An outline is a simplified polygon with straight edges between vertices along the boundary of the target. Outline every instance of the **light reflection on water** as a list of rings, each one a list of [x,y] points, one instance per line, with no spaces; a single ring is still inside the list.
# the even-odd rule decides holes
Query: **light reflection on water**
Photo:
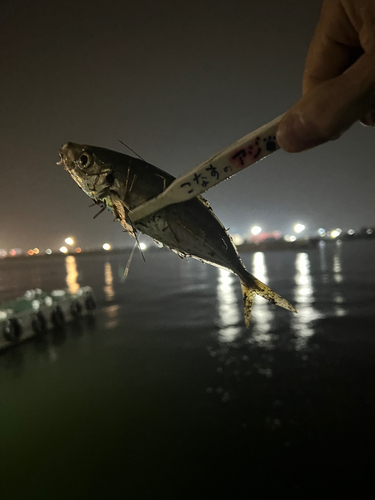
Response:
[[[295,265],[296,271],[295,278],[294,301],[298,314],[293,315],[292,325],[298,337],[296,348],[301,349],[305,346],[308,338],[315,333],[314,329],[311,322],[322,317],[321,313],[314,307],[314,297],[312,279],[310,272],[310,265],[309,254],[301,252],[296,255]]]
[[[105,295],[106,301],[111,302],[115,299],[115,293],[113,285],[113,275],[111,263],[107,261],[104,264],[104,285],[103,290]],[[113,304],[105,307],[106,317],[105,328],[115,328],[118,324],[119,304]]]
[[[339,285],[343,282],[342,268],[341,261],[341,248],[342,242],[338,240],[335,243],[335,252],[333,258],[333,277],[335,282]],[[334,292],[333,298],[335,305],[334,311],[336,316],[343,316],[346,314],[346,310],[342,306],[344,299],[341,293],[340,292],[340,288]]]
[[[301,350],[306,344],[307,339],[314,334],[314,321],[329,315],[342,316],[348,314],[347,307],[343,293],[343,287],[346,277],[342,268],[342,244],[338,241],[330,246],[320,241],[318,253],[302,252],[295,255],[294,294],[291,298],[298,311],[298,315],[291,315],[289,320],[290,330],[295,332],[298,338],[296,347]],[[225,270],[219,268],[217,286],[218,319],[220,340],[226,343],[236,341],[244,330],[242,303],[239,299],[239,284],[236,276]],[[256,302],[252,311],[251,323],[252,341],[259,345],[269,349],[275,348],[276,337],[273,328],[278,320],[278,310],[260,297],[256,297]],[[110,259],[101,263],[103,269],[101,290],[108,305],[105,309],[108,321],[107,327],[115,327],[118,323],[119,306],[112,303],[116,295],[113,276],[114,264]],[[210,267],[203,265],[201,267],[191,266],[175,266],[181,269],[178,280],[184,279],[190,283],[184,289],[184,293],[199,290],[204,294],[209,289]],[[79,287],[78,263],[81,266],[81,261],[77,262],[76,257],[70,255],[65,258],[66,283],[70,292],[75,293]],[[255,252],[252,257],[252,274],[267,284],[269,280],[266,258],[264,252]],[[330,296],[317,296],[321,284],[325,291],[330,286]],[[312,260],[314,272],[314,282],[311,274],[310,258]]]
[[[341,241],[337,241],[335,245],[335,253],[333,259],[333,263],[334,281],[337,283],[341,283],[343,280],[342,274],[341,259]]]
[[[107,318],[105,324],[105,328],[113,328],[117,327],[119,320],[118,315],[119,317],[119,311],[120,305],[118,304],[114,304],[106,307],[104,309]]]
[[[106,300],[111,301],[115,298],[115,294],[113,286],[113,276],[111,264],[108,261],[104,263],[104,282],[105,284],[103,288]]]
[[[74,256],[70,255],[65,258],[66,276],[66,283],[68,287],[68,289],[70,293],[77,293],[80,287],[79,283],[77,282],[78,274],[76,260]]]
[[[237,303],[236,290],[236,286],[238,286],[238,279],[235,275],[224,269],[219,269],[219,276],[217,288],[218,307],[219,315],[219,324],[220,328],[219,339],[225,342],[231,342],[235,340],[241,331],[241,326],[239,326],[242,320],[240,311]]]
[[[274,317],[274,313],[269,303],[262,298],[256,297],[255,303],[252,310],[251,321],[253,325],[253,333],[252,338],[260,345],[267,346],[271,346],[272,342],[272,336],[269,331],[270,329],[271,323]],[[252,274],[258,278],[262,282],[267,283],[268,279],[264,253],[262,252],[257,252],[253,255],[252,266]]]
[[[327,276],[323,273],[326,273],[328,268],[327,264],[326,253],[326,242],[324,241],[320,241],[319,244],[319,253],[320,269],[323,276],[323,280],[324,282],[324,277],[327,278]]]

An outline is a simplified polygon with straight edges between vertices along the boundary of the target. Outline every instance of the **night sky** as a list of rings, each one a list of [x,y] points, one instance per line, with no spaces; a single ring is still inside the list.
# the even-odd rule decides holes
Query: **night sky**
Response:
[[[98,207],[87,208],[92,203],[57,162],[59,147],[68,141],[105,147],[130,154],[118,141],[123,140],[149,162],[177,176],[224,147],[287,110],[300,96],[304,59],[320,12],[320,2],[316,0],[254,1],[250,0],[128,1],[90,1],[2,0],[0,7],[0,155],[1,159],[0,248],[59,248],[66,236],[73,235],[81,247],[99,247],[106,241],[116,246],[129,245],[132,240],[107,211],[94,220]],[[278,229],[291,234],[294,222],[303,222],[311,233],[321,227],[350,229],[375,224],[374,203],[375,181],[375,131],[357,124],[339,140],[301,154],[290,154],[280,151],[211,190],[205,195],[224,224],[232,232],[247,232],[254,223],[269,231]]]

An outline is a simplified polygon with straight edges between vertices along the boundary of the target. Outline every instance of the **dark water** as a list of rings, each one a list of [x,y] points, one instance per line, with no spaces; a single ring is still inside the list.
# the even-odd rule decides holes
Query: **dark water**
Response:
[[[0,355],[0,490],[2,499],[70,499],[117,498],[140,499],[167,498],[279,498],[288,493],[300,498],[314,498],[331,493],[361,493],[373,488],[373,453],[375,442],[375,275],[374,242],[350,242],[339,245],[332,243],[313,251],[245,254],[243,260],[250,271],[296,305],[298,316],[258,300],[254,307],[251,330],[243,325],[241,293],[237,277],[193,260],[182,260],[168,252],[146,252],[146,265],[137,254],[125,284],[119,282],[128,255],[112,255],[0,261],[0,300],[22,294],[28,288],[39,287],[46,291],[68,286],[73,290],[77,283],[93,286],[100,306],[95,321],[76,324]]]

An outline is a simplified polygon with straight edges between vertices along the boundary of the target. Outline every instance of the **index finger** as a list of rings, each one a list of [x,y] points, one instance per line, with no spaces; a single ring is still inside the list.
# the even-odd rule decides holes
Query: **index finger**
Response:
[[[320,18],[307,54],[303,79],[303,95],[311,88],[324,81],[335,77],[343,73],[358,57],[362,51],[360,50],[361,46],[357,32],[350,21],[340,0],[324,0]]]

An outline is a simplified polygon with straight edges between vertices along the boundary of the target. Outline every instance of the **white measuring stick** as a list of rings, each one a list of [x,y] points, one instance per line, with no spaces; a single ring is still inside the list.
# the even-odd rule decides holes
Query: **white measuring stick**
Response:
[[[186,201],[199,195],[231,176],[271,154],[279,148],[275,137],[278,126],[284,115],[282,115],[245,136],[179,177],[172,182],[169,187],[156,197],[140,205],[129,212],[130,219],[135,222],[171,204]]]

